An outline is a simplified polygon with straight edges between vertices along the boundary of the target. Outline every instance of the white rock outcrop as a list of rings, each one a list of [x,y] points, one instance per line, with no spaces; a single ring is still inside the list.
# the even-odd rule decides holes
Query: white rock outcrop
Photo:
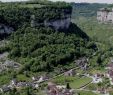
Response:
[[[47,21],[45,19],[44,25],[47,27],[52,27],[57,30],[60,29],[65,29],[69,28],[71,22],[71,18],[66,18],[64,19],[53,20]]]
[[[65,14],[65,17],[57,19],[45,20],[41,23],[36,22],[36,18],[35,15],[32,15],[31,18],[31,27],[35,27],[39,25],[44,25],[46,27],[51,27],[55,29],[56,30],[61,29],[65,29],[69,28],[71,21],[71,14],[67,14],[66,16]]]
[[[113,23],[113,8],[110,12],[110,10],[106,8],[102,8],[98,11],[97,12],[97,20],[100,22],[105,23],[109,23],[107,22]]]

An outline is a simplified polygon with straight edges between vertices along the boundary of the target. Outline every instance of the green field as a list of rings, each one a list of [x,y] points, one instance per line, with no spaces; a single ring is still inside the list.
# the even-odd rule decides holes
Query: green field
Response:
[[[87,91],[81,91],[80,90],[79,95],[99,95],[94,93],[93,92]]]
[[[93,80],[87,77],[82,77],[82,78],[74,80],[74,81],[70,83],[70,86],[75,89],[79,88],[86,85],[87,84]]]
[[[6,84],[10,82],[11,76],[9,75],[0,75],[0,86]]]
[[[87,18],[83,17],[79,17],[79,19],[75,20],[74,18],[73,22],[75,23],[86,33],[92,38],[97,41],[102,42],[108,44],[112,44],[113,46],[113,26],[112,28],[113,25],[111,24],[107,24],[99,23],[96,19],[96,17],[91,17]],[[103,47],[105,47],[104,45]]]
[[[82,77],[84,76],[80,77],[81,76],[70,77],[60,76],[62,77],[58,77],[52,81],[54,82],[61,85],[66,85],[66,83],[70,83],[70,87],[74,89],[77,89],[83,86],[84,86],[92,81],[92,79],[87,77]]]
[[[22,4],[18,6],[21,6],[19,7],[28,8],[40,8],[44,5],[38,4]]]

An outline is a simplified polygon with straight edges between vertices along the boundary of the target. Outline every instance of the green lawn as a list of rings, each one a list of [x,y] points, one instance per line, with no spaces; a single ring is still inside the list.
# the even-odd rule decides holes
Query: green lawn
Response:
[[[70,83],[70,86],[75,89],[79,88],[87,84],[92,81],[92,79],[87,77],[82,77],[82,78],[74,80],[74,81]]]
[[[90,37],[101,42],[108,44],[112,44],[113,46],[113,29],[112,24],[106,24],[98,23],[98,20],[97,22],[96,17],[84,18],[86,17],[79,17],[79,19],[73,19],[72,21],[78,25],[81,29],[89,35],[89,37]],[[104,45],[103,48],[105,48]]]
[[[70,87],[74,89],[80,88],[81,87],[87,84],[92,81],[92,79],[87,77],[78,77],[80,76],[70,77],[69,77],[62,76],[58,77],[53,80],[51,80],[57,84],[64,85],[67,83],[70,83]]]
[[[85,89],[92,90],[97,90],[98,86],[97,84],[92,83],[88,85]]]
[[[41,91],[39,91],[35,94],[38,95],[45,95],[45,93]]]
[[[27,8],[35,8],[33,7],[38,8],[40,8],[45,5],[35,4],[22,4],[24,5],[20,5],[20,7]]]
[[[1,76],[0,77],[0,85],[3,85],[9,83],[11,78],[9,78],[11,77],[7,75],[3,75]]]
[[[80,95],[99,95],[94,93],[93,92],[87,91],[86,91],[82,91],[78,92],[79,94]]]
[[[19,81],[30,81],[31,79],[31,77],[27,77],[24,75],[21,74],[17,75],[18,82]]]

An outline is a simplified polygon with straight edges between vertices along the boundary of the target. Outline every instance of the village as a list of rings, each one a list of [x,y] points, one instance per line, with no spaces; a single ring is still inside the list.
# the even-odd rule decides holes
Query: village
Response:
[[[52,77],[47,76],[49,75],[32,76],[31,79],[31,81],[19,81],[15,78],[11,79],[9,84],[7,84],[0,86],[0,92],[2,93],[10,91],[15,88],[16,89],[18,89],[26,87],[32,87],[34,89],[40,89],[40,88],[42,84],[46,84],[46,88],[45,86],[42,91],[43,91],[44,95],[78,95],[77,92],[80,91],[90,91],[97,94],[102,95],[109,95],[109,91],[113,89],[112,87],[113,85],[113,62],[112,58],[106,67],[104,73],[92,73],[88,72],[89,67],[88,58],[84,57],[81,58],[75,61],[76,67],[69,70],[62,72],[64,73],[58,74],[59,75]],[[6,60],[3,64],[1,62],[0,68],[2,68],[1,71],[2,73],[2,70],[8,70],[6,69],[10,68],[18,70],[19,69],[21,65],[20,64],[13,61]],[[100,85],[96,87],[98,88],[92,89],[88,88],[88,86],[93,84],[94,85]],[[105,87],[105,85],[103,85],[105,81],[106,78],[109,85],[107,86],[109,87]],[[7,53],[6,53],[2,55],[1,54],[1,59],[7,56]]]

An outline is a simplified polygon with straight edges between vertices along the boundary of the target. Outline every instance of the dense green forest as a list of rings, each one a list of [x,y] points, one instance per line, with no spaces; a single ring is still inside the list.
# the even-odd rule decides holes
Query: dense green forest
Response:
[[[34,72],[44,70],[46,69],[48,71],[52,69],[54,67],[59,65],[63,65],[62,66],[69,62],[73,61],[74,58],[84,56],[89,56],[94,52],[92,51],[96,48],[93,42],[89,41],[89,39],[87,35],[76,26],[77,25],[72,24],[67,32],[60,32],[47,28],[40,27],[36,29],[35,29],[28,27],[20,29],[13,34],[11,38],[11,50],[10,57],[13,58],[17,58],[20,63],[24,64],[25,67],[24,68],[25,70],[29,70]]]
[[[69,64],[75,60],[75,58],[79,58],[80,57],[85,56],[89,57],[96,49],[96,48],[95,44],[91,40],[81,29],[74,24],[72,23],[69,28],[70,29],[57,31],[56,30],[46,27],[41,26],[41,25],[34,28],[31,28],[29,24],[30,22],[30,17],[33,13],[36,17],[36,19],[38,23],[42,22],[46,19],[58,19],[62,18],[67,14],[71,14],[72,10],[72,6],[68,4],[63,2],[64,3],[55,2],[57,3],[48,3],[50,4],[44,3],[42,6],[42,3],[38,2],[26,2],[24,3],[6,3],[1,4],[0,15],[3,24],[4,22],[7,26],[7,24],[15,29],[15,32],[11,34],[9,38],[10,42],[9,46],[4,47],[3,50],[1,47],[1,52],[5,51],[6,50],[10,51],[10,53],[9,57],[22,64],[23,64],[23,66],[22,70],[27,71],[37,72],[38,71],[50,71],[54,69],[54,67],[61,65]],[[30,7],[31,5],[35,7]]]
[[[31,18],[32,20],[31,16],[34,15],[35,15],[36,18],[35,19],[38,24],[39,22],[39,24],[44,22],[44,20],[56,19],[65,18],[63,17],[67,14],[71,14],[72,10],[72,7],[68,4],[64,2],[62,3],[56,2],[58,3],[53,3],[51,2],[46,4],[46,2],[44,3],[36,1],[37,2],[29,1],[31,2],[20,3],[22,2],[18,3],[14,2],[15,3],[1,3],[0,6],[0,19],[1,23],[3,23],[12,27],[16,30],[19,28],[20,28],[24,25],[28,25],[29,26],[30,24]]]

